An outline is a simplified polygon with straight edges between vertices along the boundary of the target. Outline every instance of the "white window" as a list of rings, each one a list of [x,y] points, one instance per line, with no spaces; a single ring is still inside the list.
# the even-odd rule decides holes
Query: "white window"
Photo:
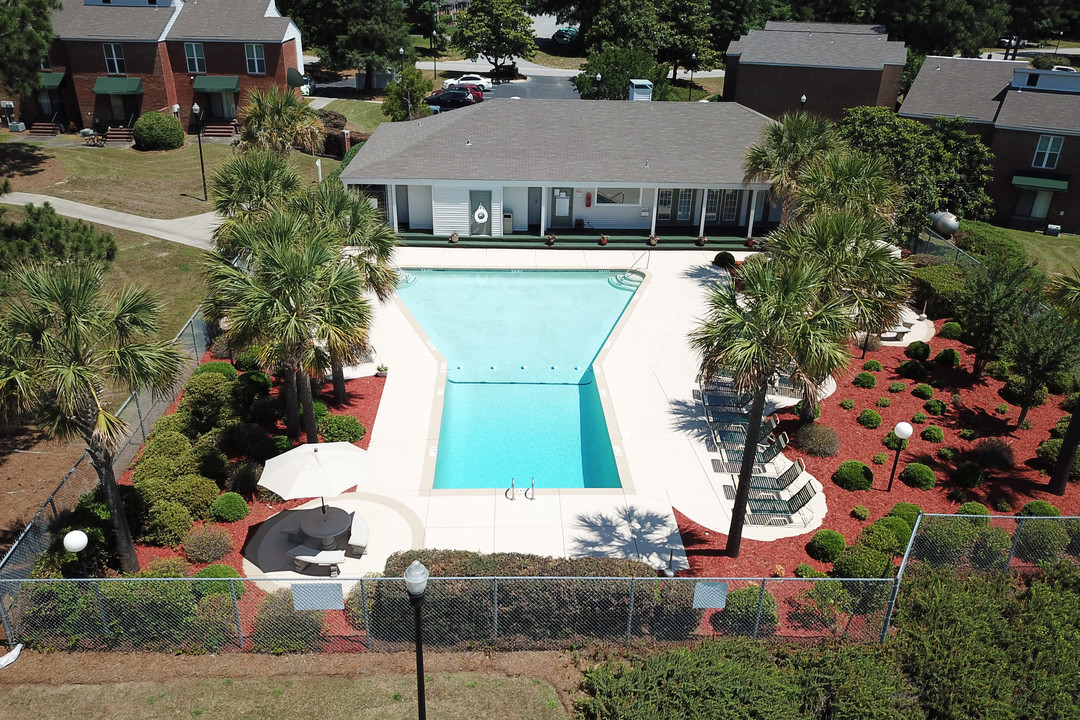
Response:
[[[693,195],[693,191],[689,189],[682,189],[679,193],[678,202],[677,221],[689,221],[691,217]]]
[[[641,192],[640,188],[611,188],[599,187],[596,191],[596,200],[597,204],[617,204],[640,205],[641,196]]]
[[[658,205],[656,219],[663,221],[667,221],[671,219],[672,189],[661,189],[658,193]]]
[[[250,74],[266,74],[266,69],[263,44],[246,44],[245,49],[247,64],[247,72]]]
[[[736,218],[738,206],[739,195],[739,191],[735,190],[726,190],[724,193],[722,211],[722,220],[725,222],[734,222]]]
[[[111,75],[118,75],[126,73],[126,66],[121,43],[104,43],[103,48],[107,69],[107,73]]]
[[[1037,148],[1031,166],[1035,168],[1052,169],[1056,168],[1061,151],[1063,142],[1063,138],[1059,136],[1042,135],[1039,139]]]
[[[206,73],[206,68],[204,52],[202,43],[185,43],[185,51],[187,66],[188,73]]]
[[[716,190],[708,190],[706,196],[705,217],[707,221],[715,221],[717,218],[720,191]]]

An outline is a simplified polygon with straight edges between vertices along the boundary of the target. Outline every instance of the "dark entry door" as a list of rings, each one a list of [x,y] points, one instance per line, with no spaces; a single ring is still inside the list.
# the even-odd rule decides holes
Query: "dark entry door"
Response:
[[[491,218],[492,212],[491,191],[470,191],[470,235],[477,236],[486,235],[491,236]]]

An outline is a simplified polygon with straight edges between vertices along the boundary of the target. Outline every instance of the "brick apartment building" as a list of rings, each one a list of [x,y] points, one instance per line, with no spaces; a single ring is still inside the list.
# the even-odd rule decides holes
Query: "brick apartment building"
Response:
[[[161,111],[175,114],[188,129],[196,127],[191,107],[197,102],[207,123],[228,127],[236,117],[237,105],[246,90],[297,83],[303,71],[301,34],[293,22],[280,14],[273,0],[68,0],[52,16],[54,37],[50,51],[41,61],[41,87],[35,97],[13,98],[16,116],[28,125],[54,132],[53,128],[129,128],[143,111]]]
[[[726,66],[723,100],[737,102],[775,119],[785,112],[803,109],[835,120],[841,118],[845,108],[860,106],[880,106],[895,109],[906,55],[904,43],[889,40],[882,26],[769,21],[762,30],[756,29],[730,43],[726,55]]]
[[[995,208],[994,223],[1041,231],[1054,224],[1069,232],[1080,230],[1080,73],[1031,69],[1027,63],[945,57],[927,57],[898,114],[923,121],[938,117],[963,117],[971,123],[971,128],[994,153],[992,177],[986,188]]]

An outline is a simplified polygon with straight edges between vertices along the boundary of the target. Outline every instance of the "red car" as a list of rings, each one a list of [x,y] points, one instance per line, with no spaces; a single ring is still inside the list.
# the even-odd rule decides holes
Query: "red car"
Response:
[[[473,84],[459,84],[453,87],[456,89],[466,89],[471,93],[476,103],[485,100],[483,96],[484,92],[481,86]]]

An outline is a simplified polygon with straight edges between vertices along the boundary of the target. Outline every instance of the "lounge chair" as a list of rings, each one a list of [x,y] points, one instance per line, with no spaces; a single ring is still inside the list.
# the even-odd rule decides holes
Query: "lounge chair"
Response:
[[[798,516],[798,524],[805,525],[806,521],[801,512],[817,492],[809,480],[803,487],[788,500],[749,498],[747,507],[749,511],[748,522],[753,525],[786,525],[795,524]]]
[[[296,572],[302,572],[312,565],[329,568],[331,578],[341,574],[339,565],[345,561],[345,550],[323,550],[319,551],[309,547],[301,545],[288,551],[288,555],[293,558]]]

